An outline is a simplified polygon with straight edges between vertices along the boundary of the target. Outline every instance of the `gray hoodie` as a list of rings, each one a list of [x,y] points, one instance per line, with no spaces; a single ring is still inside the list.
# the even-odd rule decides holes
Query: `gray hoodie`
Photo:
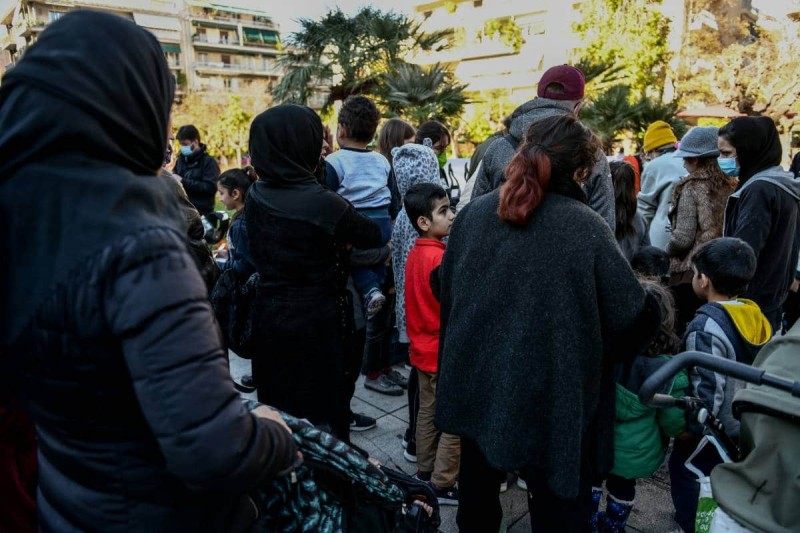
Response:
[[[544,98],[537,98],[521,105],[513,112],[509,135],[495,141],[490,145],[474,179],[475,183],[471,198],[476,198],[497,188],[505,181],[504,171],[516,152],[517,147],[531,123],[550,116],[573,113],[570,104],[561,101]],[[596,162],[589,179],[582,187],[588,198],[589,206],[607,222],[613,232],[615,228],[615,199],[608,162],[603,152],[599,149]]]

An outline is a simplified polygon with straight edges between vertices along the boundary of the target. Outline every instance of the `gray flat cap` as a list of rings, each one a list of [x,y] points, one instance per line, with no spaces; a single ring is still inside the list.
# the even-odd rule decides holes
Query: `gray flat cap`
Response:
[[[712,126],[698,126],[689,130],[680,141],[679,149],[672,156],[682,158],[699,157],[718,157],[720,154],[717,143],[718,134],[719,128]]]

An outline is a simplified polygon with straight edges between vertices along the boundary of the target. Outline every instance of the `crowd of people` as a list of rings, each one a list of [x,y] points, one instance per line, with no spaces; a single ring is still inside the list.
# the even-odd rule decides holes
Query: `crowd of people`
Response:
[[[414,127],[398,117],[381,123],[380,109],[365,95],[346,99],[331,132],[311,108],[282,104],[259,113],[249,129],[250,167],[221,171],[193,125],[181,125],[173,167],[171,110],[175,86],[160,46],[152,35],[118,16],[77,11],[50,25],[0,86],[0,192],[7,254],[2,264],[2,331],[0,335],[0,459],[10,475],[0,476],[0,529],[19,531],[160,531],[222,529],[244,493],[291,473],[300,459],[290,430],[278,410],[302,418],[349,444],[351,432],[373,429],[377,421],[350,408],[358,377],[374,392],[408,396],[409,426],[403,440],[404,454],[443,505],[457,505],[457,525],[462,532],[495,532],[502,524],[500,493],[512,472],[527,491],[532,530],[623,532],[634,505],[637,479],[649,477],[667,460],[676,521],[684,532],[694,532],[699,490],[696,477],[686,466],[705,430],[681,410],[648,406],[636,396],[644,380],[680,351],[693,350],[752,365],[757,351],[796,318],[800,237],[800,182],[780,166],[783,154],[774,122],[764,117],[738,117],[723,127],[694,127],[679,142],[669,124],[659,120],[648,127],[640,154],[609,162],[596,135],[579,120],[586,85],[580,69],[564,64],[545,71],[534,99],[521,105],[476,153],[463,192],[445,178],[444,168],[452,138],[447,126],[432,120]],[[700,396],[733,440],[740,432],[730,404],[741,382],[692,367],[674,377],[664,394]],[[217,199],[233,214],[225,248],[213,255],[203,241],[203,219],[213,213]],[[234,384],[229,371],[228,350],[252,360],[252,377]],[[108,33],[102,51],[85,29],[88,24]],[[701,454],[696,463],[705,475],[721,460]],[[242,402],[241,390],[255,390],[260,406]],[[404,361],[413,369],[407,379],[393,367]]]

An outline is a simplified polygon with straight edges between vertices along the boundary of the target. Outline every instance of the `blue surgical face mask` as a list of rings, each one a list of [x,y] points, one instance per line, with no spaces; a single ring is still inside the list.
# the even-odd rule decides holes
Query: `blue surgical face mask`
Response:
[[[739,175],[739,168],[736,164],[736,158],[727,158],[719,157],[718,161],[720,168],[726,175],[735,177]]]
[[[180,147],[180,151],[183,156],[190,156],[193,152],[192,147],[189,145],[183,145]]]

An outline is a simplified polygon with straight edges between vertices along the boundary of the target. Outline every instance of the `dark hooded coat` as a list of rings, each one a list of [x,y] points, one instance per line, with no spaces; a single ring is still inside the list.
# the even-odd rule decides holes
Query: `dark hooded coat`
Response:
[[[772,120],[767,117],[740,117],[731,122],[733,133],[731,142],[736,149],[740,167],[739,184],[737,189],[729,198],[726,204],[723,231],[724,236],[737,237],[747,242],[753,249],[757,258],[756,272],[746,292],[740,296],[756,301],[777,332],[780,326],[781,309],[795,275],[800,247],[800,182],[780,167],[782,152],[777,130]]]
[[[343,250],[346,243],[362,249],[380,246],[380,230],[371,220],[357,213],[351,204],[319,183],[314,174],[322,144],[322,122],[308,107],[286,104],[271,109],[256,117],[250,130],[250,154],[259,179],[251,188],[244,206],[250,251],[260,278],[252,311],[254,341],[253,370],[260,401],[317,424],[325,425],[340,438],[347,440],[349,432],[349,406],[353,380],[348,374],[343,346],[352,327],[352,313],[345,289],[348,274]]]
[[[159,43],[151,34],[118,16],[77,10],[49,26],[4,80],[0,93],[0,208],[6,257],[1,267],[0,385],[17,396],[34,420],[39,438],[38,524],[43,531],[205,531],[221,523],[239,495],[292,464],[296,451],[289,435],[274,422],[254,417],[245,408],[233,386],[203,282],[186,246],[186,227],[179,207],[165,180],[157,176],[163,157],[174,84]]]

